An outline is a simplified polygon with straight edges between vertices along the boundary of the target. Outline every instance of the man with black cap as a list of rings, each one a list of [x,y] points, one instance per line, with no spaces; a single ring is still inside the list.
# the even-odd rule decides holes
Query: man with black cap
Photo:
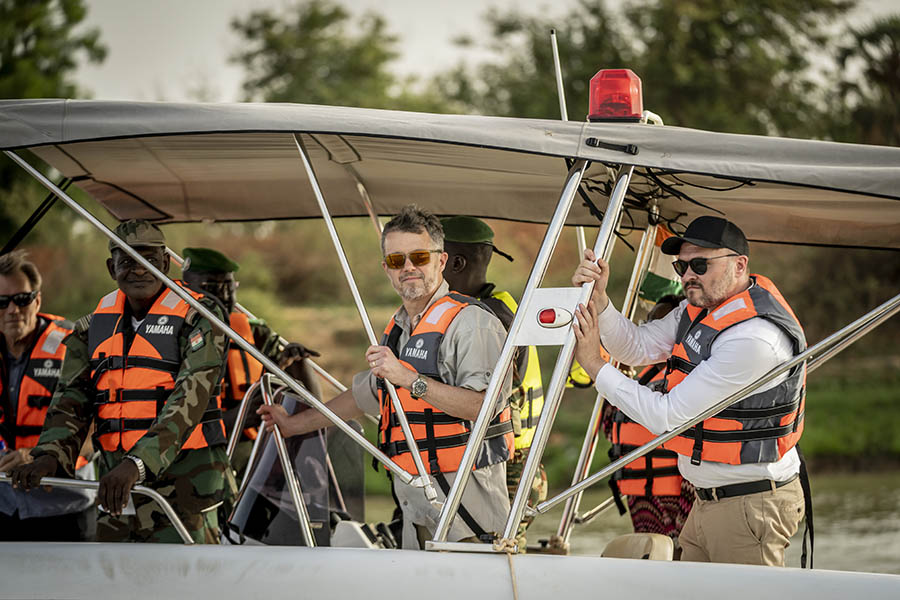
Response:
[[[594,281],[594,291],[589,306],[576,309],[576,356],[589,373],[595,373],[596,389],[615,406],[656,434],[675,429],[748,385],[807,348],[803,331],[788,303],[768,278],[748,272],[749,247],[743,232],[731,222],[719,217],[703,216],[693,221],[682,236],[673,236],[663,243],[662,252],[679,257],[673,264],[683,283],[686,299],[665,318],[637,327],[613,308],[606,293],[610,266],[588,249],[572,280],[574,286]],[[696,487],[696,499],[680,537],[683,560],[775,565],[784,566],[784,552],[804,515],[804,498],[798,477],[800,461],[796,445],[803,428],[805,365],[799,366],[664,444],[677,453],[680,473]],[[611,355],[627,364],[639,365],[668,361],[663,391],[654,391],[628,378],[600,358],[600,338]]]
[[[477,298],[494,312],[508,331],[518,304],[508,291],[495,290],[495,284],[487,282],[487,269],[494,252],[512,262],[513,258],[493,245],[494,232],[483,220],[467,216],[455,216],[441,219],[445,237],[444,249],[448,256],[444,277],[452,290]],[[509,399],[515,436],[515,450],[513,458],[507,462],[507,487],[512,502],[519,483],[544,403],[540,367],[536,347],[519,349],[516,359],[512,395]],[[527,504],[532,507],[547,499],[548,486],[545,471],[542,464],[534,480]],[[524,552],[526,547],[526,528],[534,521],[534,516],[525,516],[517,532],[518,551]]]
[[[241,266],[222,253],[210,248],[184,248],[183,281],[192,289],[198,292],[211,295],[221,301],[229,315],[229,325],[239,334],[296,379],[314,395],[321,399],[321,391],[318,380],[305,359],[320,354],[297,343],[285,344],[279,334],[275,332],[261,318],[250,319],[245,313],[235,310],[238,283],[234,275]],[[226,434],[230,436],[239,411],[240,404],[248,388],[259,379],[263,371],[263,365],[235,344],[231,343],[228,347],[226,364],[220,397]],[[254,410],[262,399],[260,395],[248,413],[241,436],[232,456],[232,465],[239,476],[247,464],[252,447],[252,441],[256,438],[259,419]]]
[[[224,359],[225,337],[211,323],[111,240],[107,269],[119,288],[103,297],[93,313],[77,320],[73,333],[64,340],[67,351],[37,447],[32,451],[33,463],[15,468],[10,474],[15,488],[34,489],[43,477],[64,474],[72,477],[78,453],[92,424],[96,426],[93,437],[95,447],[100,449],[98,503],[105,512],[98,518],[97,537],[99,541],[183,542],[161,507],[144,495],[129,500],[132,487],[140,484],[154,489],[169,501],[196,543],[217,543],[219,535],[216,507],[221,504],[227,485],[232,485],[225,447],[224,428],[215,398]],[[168,273],[169,263],[162,231],[148,221],[134,220],[119,224],[114,233],[160,271]],[[225,315],[218,302],[192,292],[192,296],[224,320]]]

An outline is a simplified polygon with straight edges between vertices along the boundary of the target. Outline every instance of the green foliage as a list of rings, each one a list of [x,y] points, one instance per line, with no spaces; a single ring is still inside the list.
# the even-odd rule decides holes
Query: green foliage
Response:
[[[503,14],[493,11],[486,14],[494,35],[487,48],[498,57],[474,67],[462,64],[435,79],[435,85],[460,108],[483,113],[524,117],[559,118],[559,113],[549,35],[551,25],[558,30],[568,112],[576,120],[587,113],[587,83],[599,68],[632,68],[644,81],[645,107],[660,114],[668,124],[742,133],[778,133],[784,135],[820,135],[822,131],[814,78],[810,70],[810,55],[824,48],[828,40],[826,26],[853,7],[853,2],[842,0],[762,0],[752,3],[735,0],[652,0],[628,3],[623,13],[610,11],[602,0],[584,0],[566,14],[554,19],[517,11]]]
[[[839,67],[834,88],[838,91],[830,98],[832,113],[831,137],[839,141],[855,142],[888,145],[900,145],[900,13],[884,18],[878,19],[862,28],[849,30],[849,41],[838,48],[836,57]]]
[[[435,78],[434,85],[442,95],[454,103],[454,110],[494,115],[559,119],[560,115],[549,35],[551,26],[557,29],[560,58],[563,68],[568,114],[576,120],[587,114],[588,82],[600,66],[621,67],[630,65],[633,56],[622,34],[619,21],[602,0],[584,0],[568,14],[552,20],[544,16],[529,16],[516,10],[504,13],[492,9],[485,15],[493,34],[485,49],[500,58],[473,66],[462,64]],[[462,45],[471,45],[471,40],[459,40]]]
[[[366,13],[352,21],[349,10],[329,0],[310,0],[292,3],[282,14],[267,9],[254,11],[244,18],[232,20],[232,28],[242,39],[241,49],[232,56],[232,60],[245,68],[249,75],[243,85],[246,99],[273,102],[293,102],[378,108],[406,108],[412,110],[438,110],[437,96],[417,95],[410,90],[413,80],[401,80],[388,67],[398,58],[397,37],[388,31],[385,19],[374,13]]]
[[[828,39],[826,26],[853,7],[854,2],[843,0],[760,0],[750,3],[739,0],[658,0],[654,2],[632,4],[626,11],[626,19],[640,50],[636,55],[633,69],[643,78],[645,106],[661,115],[667,124],[739,133],[815,136],[821,135],[819,112],[816,105],[814,75],[810,70],[810,58],[824,49]]]
[[[72,78],[80,60],[98,63],[104,59],[107,50],[100,41],[99,30],[78,27],[87,15],[83,0],[0,0],[0,98],[57,98],[76,97],[82,94]],[[6,241],[40,202],[36,186],[22,169],[4,158],[0,164],[0,240]]]

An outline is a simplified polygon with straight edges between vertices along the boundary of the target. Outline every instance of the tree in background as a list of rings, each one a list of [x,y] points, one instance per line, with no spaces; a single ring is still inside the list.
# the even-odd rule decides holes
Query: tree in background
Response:
[[[247,17],[234,19],[231,24],[242,40],[241,49],[234,53],[232,60],[245,68],[247,76],[243,85],[246,100],[254,101],[311,103],[332,105],[421,110],[438,110],[437,100],[410,92],[410,80],[403,80],[391,71],[391,64],[398,58],[397,37],[388,31],[385,19],[376,13],[366,13],[355,22],[351,22],[351,13],[344,7],[329,0],[309,0],[295,3],[286,8],[283,14],[268,9],[251,12]]]
[[[878,19],[863,28],[849,30],[850,41],[838,48],[836,59],[839,66],[836,97],[832,98],[832,137],[839,141],[900,146],[900,13],[884,18]]]
[[[100,32],[96,29],[85,30],[78,27],[87,15],[83,0],[0,0],[0,98],[72,98],[83,94],[72,78],[81,60],[98,63],[104,60],[107,50],[100,40]],[[38,204],[41,195],[37,187],[19,167],[4,159],[0,164],[0,240],[5,242]]]
[[[514,12],[507,14],[491,12],[486,15],[494,37],[488,48],[499,58],[474,66],[461,65],[435,82],[444,94],[466,109],[482,113],[524,117],[559,117],[548,28],[557,24],[569,112],[575,120],[587,114],[587,83],[599,68],[630,67],[643,79],[645,106],[661,115],[667,124],[732,132],[810,136],[821,134],[820,110],[816,107],[816,89],[809,56],[824,49],[829,38],[825,27],[853,7],[852,0],[761,0],[751,3],[734,0],[648,0],[627,4],[623,13],[611,12],[602,0],[585,0],[557,19]]]
[[[563,72],[568,114],[576,120],[587,114],[588,83],[600,65],[621,67],[631,65],[634,59],[633,50],[623,37],[619,21],[603,0],[583,0],[577,8],[554,20],[544,16],[532,16],[516,11],[502,12],[491,9],[485,17],[490,29],[490,37],[485,49],[499,59],[474,65],[462,64],[435,78],[434,83],[440,95],[453,102],[456,111],[493,115],[558,119],[560,115],[551,45],[549,39],[550,27],[556,28]],[[459,46],[474,47],[475,43],[470,37],[457,39]]]

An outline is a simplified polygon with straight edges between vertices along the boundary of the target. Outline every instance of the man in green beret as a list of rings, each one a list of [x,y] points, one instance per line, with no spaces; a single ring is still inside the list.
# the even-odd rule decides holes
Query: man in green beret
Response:
[[[116,244],[111,242],[107,269],[119,288],[100,299],[94,312],[76,321],[74,332],[63,340],[67,350],[38,444],[32,451],[33,462],[11,470],[12,485],[26,490],[36,487],[43,476],[73,475],[80,448],[93,425],[93,446],[100,449],[98,503],[103,511],[97,522],[97,540],[184,543],[166,515],[154,501],[144,495],[129,496],[134,485],[149,486],[168,500],[196,543],[219,543],[218,506],[234,491],[225,448],[224,427],[215,394],[224,361],[225,335]],[[121,222],[114,233],[160,271],[167,274],[170,265],[162,230],[144,220]],[[195,298],[221,319],[226,315],[218,302],[194,293]]]
[[[251,319],[245,314],[235,309],[237,303],[236,292],[238,285],[234,275],[240,268],[238,264],[220,252],[209,248],[184,248],[183,279],[190,288],[198,292],[211,295],[221,301],[229,315],[229,323],[234,330],[302,384],[317,398],[321,398],[321,390],[318,379],[305,359],[320,354],[297,343],[287,343],[261,319]],[[227,432],[229,436],[237,418],[241,401],[249,387],[259,379],[263,372],[263,365],[234,343],[228,345],[226,366],[220,398]],[[241,437],[232,457],[232,466],[240,476],[247,464],[260,420],[255,410],[261,400],[261,396],[256,396],[243,426]]]
[[[456,216],[441,219],[445,237],[444,248],[448,255],[444,276],[452,290],[477,298],[493,310],[508,331],[518,304],[508,292],[495,290],[495,284],[487,282],[487,268],[494,253],[512,261],[512,257],[494,246],[494,232],[483,220],[466,216]],[[515,436],[515,455],[507,464],[507,484],[510,500],[514,498],[531,445],[544,402],[540,366],[536,349],[532,346],[518,351],[515,363],[513,393],[510,398]],[[547,478],[542,464],[533,483],[528,502],[532,507],[547,498]],[[526,545],[525,531],[535,517],[525,517],[517,532],[518,549],[524,553]]]

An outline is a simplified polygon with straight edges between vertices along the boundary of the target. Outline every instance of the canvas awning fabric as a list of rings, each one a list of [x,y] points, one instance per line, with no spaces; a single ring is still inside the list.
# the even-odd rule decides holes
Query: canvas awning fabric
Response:
[[[324,106],[279,104],[195,104],[52,100],[0,100],[0,150],[29,150],[98,200],[118,219],[145,218],[161,222],[234,221],[320,217],[320,212],[298,153],[295,134],[308,150],[330,212],[337,217],[368,215],[357,185],[363,183],[377,214],[389,215],[412,201],[439,215],[464,215],[544,223],[552,217],[567,169],[567,158],[592,160],[582,190],[599,211],[604,211],[613,173],[620,164],[637,166],[621,227],[644,228],[649,203],[658,202],[662,217],[676,231],[701,214],[721,214],[739,224],[753,241],[887,248],[900,249],[900,149],[894,148],[710,132],[664,126],[445,115]],[[598,225],[582,197],[576,199],[567,224]]]

